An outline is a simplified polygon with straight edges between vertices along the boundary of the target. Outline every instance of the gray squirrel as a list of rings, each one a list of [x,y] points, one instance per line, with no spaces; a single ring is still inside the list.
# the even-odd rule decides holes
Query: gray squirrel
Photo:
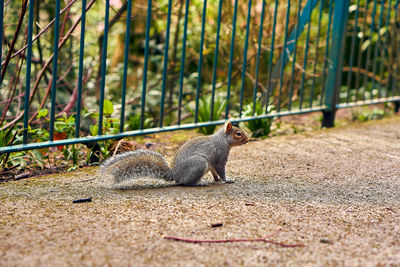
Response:
[[[193,138],[182,145],[175,154],[170,168],[165,158],[160,153],[147,150],[137,150],[119,154],[105,161],[100,167],[100,173],[112,176],[117,183],[136,178],[145,177],[159,178],[175,182],[182,185],[196,185],[208,171],[211,171],[215,181],[223,181],[227,183],[232,183],[232,180],[227,180],[225,174],[225,166],[227,162],[230,149],[235,146],[239,146],[247,143],[248,139],[247,135],[240,127],[233,126],[231,122],[226,122],[224,126],[211,136],[204,136]]]

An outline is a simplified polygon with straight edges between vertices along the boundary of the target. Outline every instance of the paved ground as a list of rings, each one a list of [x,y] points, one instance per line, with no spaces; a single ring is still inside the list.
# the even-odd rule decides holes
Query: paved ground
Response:
[[[81,265],[111,265],[120,266],[161,265],[254,266],[267,263],[272,265],[371,266],[386,264],[400,265],[400,117],[308,133],[277,137],[255,142],[233,149],[228,166],[228,175],[237,181],[233,184],[214,184],[211,177],[207,177],[208,186],[194,187],[184,187],[150,181],[135,181],[121,189],[112,186],[106,177],[98,177],[96,168],[84,169],[76,172],[0,184],[0,266],[46,265],[50,266]],[[305,247],[285,248],[274,244],[259,242],[207,244],[192,244],[163,239],[165,235],[201,239],[259,238],[278,232],[271,240],[289,244],[302,243]],[[92,197],[93,201],[89,203],[72,204],[73,199]],[[210,223],[222,223],[222,227],[212,228]]]

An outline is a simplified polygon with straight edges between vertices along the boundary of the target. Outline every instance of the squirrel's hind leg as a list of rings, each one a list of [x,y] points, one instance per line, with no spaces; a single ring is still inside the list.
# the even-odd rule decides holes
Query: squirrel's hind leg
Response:
[[[202,157],[198,156],[194,156],[192,157],[187,159],[187,160],[184,165],[177,166],[173,166],[175,167],[174,180],[178,183],[182,185],[196,185],[207,172],[208,172],[209,168],[207,160]]]
[[[216,182],[221,181],[223,180],[220,178],[215,170],[216,169],[210,168],[211,174],[212,172],[213,177]]]

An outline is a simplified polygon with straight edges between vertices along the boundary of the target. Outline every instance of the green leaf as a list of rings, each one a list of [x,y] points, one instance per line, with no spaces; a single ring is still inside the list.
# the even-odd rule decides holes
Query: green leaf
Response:
[[[38,113],[37,118],[41,118],[46,117],[46,116],[48,113],[48,109],[42,109],[38,111]]]
[[[379,31],[379,35],[382,36],[388,31],[387,27],[382,27]]]
[[[376,43],[377,42],[379,37],[377,33],[373,33],[372,35],[372,39],[371,37],[373,43]]]
[[[75,123],[75,118],[72,114],[66,121],[66,123],[73,124]]]
[[[362,44],[361,49],[363,52],[368,48],[371,42],[370,40],[367,40]]]
[[[42,154],[41,155],[40,151],[36,150],[32,150],[31,152],[32,158],[36,160],[36,161],[40,166],[44,166],[44,160]]]
[[[90,132],[92,136],[94,136],[98,135],[98,125],[90,125]]]
[[[104,103],[104,115],[111,115],[114,111],[113,105],[111,101],[107,100],[105,100]]]

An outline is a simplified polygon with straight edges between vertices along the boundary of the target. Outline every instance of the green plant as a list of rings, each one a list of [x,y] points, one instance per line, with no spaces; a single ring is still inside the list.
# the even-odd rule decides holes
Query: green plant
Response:
[[[104,103],[103,113],[102,130],[102,134],[115,134],[119,132],[120,120],[117,118],[112,118],[111,116],[114,112],[114,108],[112,102],[108,100],[105,100]],[[85,109],[84,110],[84,117],[88,117],[92,118],[97,122],[99,121],[99,113],[94,111],[89,111]],[[90,125],[90,133],[93,137],[94,136],[98,135],[99,128],[98,127],[98,123],[96,123],[92,125]]]
[[[273,117],[269,118],[261,119],[256,119],[248,121],[246,123],[247,128],[252,132],[252,137],[265,137],[269,135],[271,131],[271,127],[274,119]],[[255,106],[254,113],[255,116],[264,114],[264,109],[261,102],[257,101]],[[253,116],[253,103],[252,103],[245,105],[243,114],[246,116]],[[269,113],[273,110],[273,106],[268,106],[268,113]]]
[[[58,139],[73,138],[75,131],[75,117],[72,115],[68,117],[64,112],[61,117],[56,120],[55,125],[55,132],[56,130],[55,136]],[[78,145],[72,144],[74,145],[70,145],[60,146],[60,147],[64,156],[64,161],[65,159],[67,166],[72,160],[72,165],[67,169],[70,170],[76,169],[79,165],[79,152]],[[56,135],[58,132],[58,136]]]
[[[206,122],[210,121],[211,115],[211,103],[212,101],[211,96],[206,96],[208,97],[204,97],[200,98],[198,109],[198,121],[201,122]],[[220,98],[216,98],[214,102],[214,106],[212,120],[214,121],[219,119],[222,113],[222,112],[225,108],[227,103],[225,100],[221,100]],[[209,125],[211,126],[200,127],[199,130],[202,133],[207,135],[211,134],[215,131],[216,125]],[[188,105],[187,106],[187,107],[192,114],[193,115],[195,115],[195,110]]]
[[[111,116],[114,112],[114,108],[112,102],[108,100],[104,100],[104,105],[103,113],[102,132],[104,134],[116,134],[119,132],[120,124],[120,120],[116,118],[112,118]],[[93,148],[98,146],[95,145],[92,147],[90,153],[88,153],[87,161],[90,162],[90,157],[99,150],[102,157],[107,158],[109,155],[108,147],[112,141],[108,140],[96,143],[101,147],[99,149],[95,148],[95,153]],[[100,117],[98,112],[88,111],[84,108],[84,117],[88,117],[92,118],[97,122],[98,122]],[[98,135],[99,128],[98,127],[98,123],[89,126],[90,127],[90,135],[94,136]]]
[[[11,153],[5,153],[0,155],[1,169],[9,168],[8,169],[16,168],[17,170],[24,169],[30,166],[38,166],[43,169],[45,165],[45,160],[49,158],[43,153],[46,149],[37,149],[33,150]],[[0,146],[2,147],[10,145],[14,145],[22,143],[22,139],[21,130],[11,128],[5,131],[0,131]],[[28,127],[28,132],[36,133],[39,131],[35,131]]]
[[[72,161],[72,165],[68,168],[68,170],[72,170],[78,168],[80,163],[79,152],[78,145],[74,144],[72,145],[64,146],[62,150],[63,156],[64,154],[64,159],[68,161]]]
[[[10,129],[0,131],[0,147],[5,147],[10,145],[14,145],[20,143],[21,139],[22,136],[19,136],[19,131],[13,128],[8,128]],[[0,163],[1,169],[2,169],[6,168],[10,158],[11,153],[2,153],[4,154],[0,154]],[[11,167],[13,166],[15,165],[11,165]]]
[[[381,109],[376,107],[375,106],[372,110],[365,108],[361,110],[357,109],[352,109],[351,111],[352,119],[353,121],[357,121],[364,122],[370,120],[375,120],[383,118],[387,113],[385,109]]]
[[[48,141],[49,139],[49,133],[45,128],[41,127],[33,129],[32,127],[28,125],[28,131],[30,138],[31,138],[38,142]],[[50,119],[46,117],[48,113],[48,109],[40,109],[42,110],[38,110],[38,113],[36,117],[38,120],[43,119],[48,122],[49,120]]]
[[[36,150],[32,150],[14,153],[14,154],[10,159],[12,167],[13,166],[18,166],[18,169],[23,169],[27,168],[29,163],[29,167],[40,167],[42,170],[45,166],[45,163],[47,159],[48,161],[48,156],[44,155],[43,154],[41,150],[35,149]]]
[[[130,116],[129,117],[127,123],[128,126],[130,130],[138,130],[140,129],[140,125],[141,117],[140,113],[135,113],[134,115]],[[150,128],[152,125],[153,120],[145,115],[144,121],[143,124],[143,128]]]
[[[9,129],[0,131],[0,147],[3,147],[8,146],[14,143],[16,139],[18,132],[16,129],[10,128]]]
[[[71,138],[74,136],[75,130],[75,117],[74,115],[70,115],[69,118],[65,112],[64,112],[60,118],[56,119],[55,124],[55,131],[59,133],[64,133],[66,138]]]

